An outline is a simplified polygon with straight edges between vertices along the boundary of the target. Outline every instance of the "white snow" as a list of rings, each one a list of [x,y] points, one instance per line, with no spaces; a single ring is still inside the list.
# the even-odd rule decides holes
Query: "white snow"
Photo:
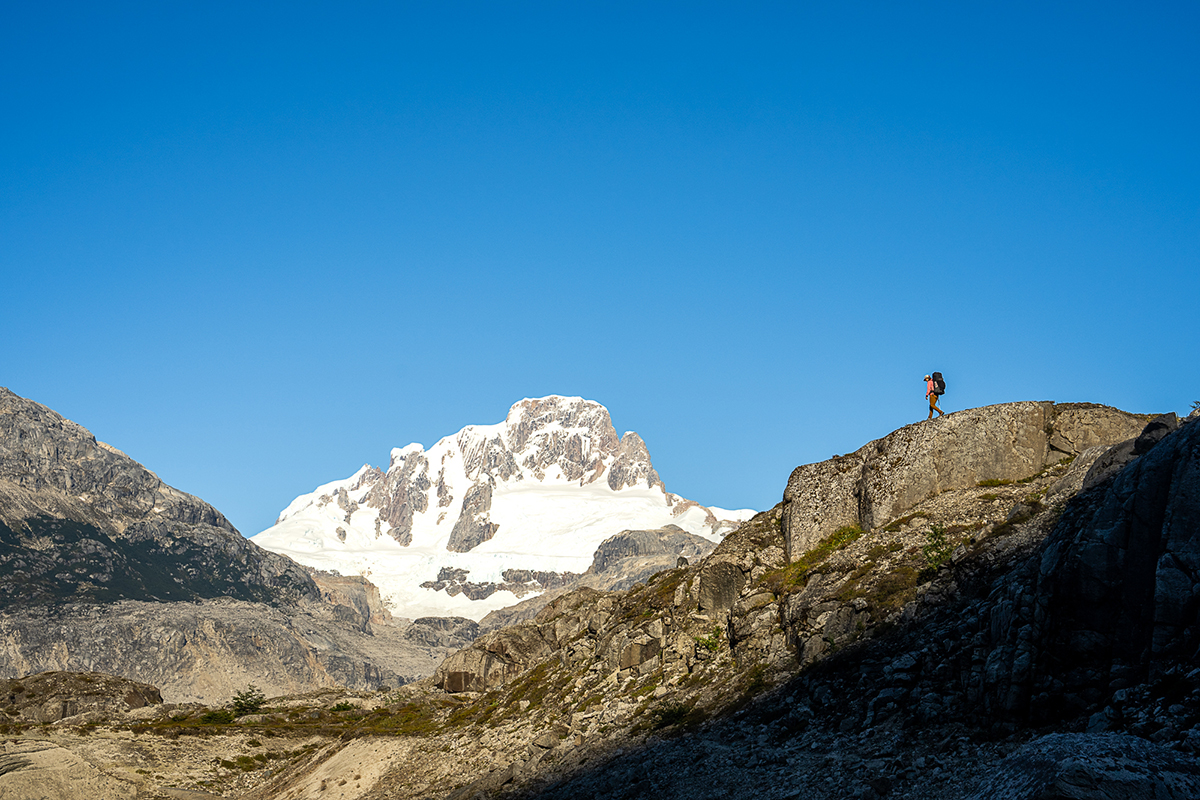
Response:
[[[754,511],[691,507],[678,514],[683,499],[645,483],[613,492],[603,474],[593,482],[566,481],[558,464],[547,465],[543,481],[523,466],[507,480],[495,480],[477,460],[471,476],[464,471],[473,454],[497,439],[509,448],[510,424],[467,426],[454,436],[444,437],[427,451],[419,443],[392,450],[389,472],[403,468],[406,460],[417,455],[429,461],[424,475],[430,483],[425,511],[414,513],[409,546],[403,546],[389,533],[390,525],[383,521],[375,534],[379,510],[364,505],[374,478],[357,490],[349,490],[371,467],[365,466],[349,478],[325,484],[289,503],[276,525],[251,538],[256,544],[318,569],[363,575],[379,587],[385,602],[396,615],[407,617],[456,615],[477,619],[520,600],[508,591],[497,592],[482,601],[420,587],[420,583],[435,580],[442,567],[467,569],[470,582],[502,582],[505,569],[584,572],[598,544],[622,530],[659,528],[671,524],[717,542],[737,522],[750,518]],[[499,526],[493,538],[462,554],[446,550],[467,489],[481,481],[495,481],[488,519]],[[522,451],[512,453],[519,465],[532,455],[536,460],[551,431],[580,434],[586,459],[600,454],[588,428],[567,429],[551,418],[530,437]],[[337,492],[344,487],[357,507],[347,522],[345,509],[337,505]],[[439,473],[454,501],[439,507],[437,489]],[[519,403],[509,414],[510,423],[518,422],[526,410]],[[579,398],[555,398],[561,403],[589,403]],[[709,511],[720,521],[714,528]],[[605,455],[605,470],[613,458]]]

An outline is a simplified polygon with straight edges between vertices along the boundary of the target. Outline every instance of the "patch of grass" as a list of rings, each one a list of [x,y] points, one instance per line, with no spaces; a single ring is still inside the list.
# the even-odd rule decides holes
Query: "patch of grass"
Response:
[[[867,554],[870,559],[876,560],[882,557],[902,550],[904,546],[899,542],[894,541],[887,544],[876,545],[869,550]]]
[[[976,486],[981,487],[996,487],[1012,485],[1014,481],[999,479],[988,479],[977,482]]]
[[[651,713],[652,722],[651,724],[654,729],[661,729],[678,725],[689,727],[703,721],[705,715],[702,710],[698,709],[693,705],[675,701],[667,701],[655,707]]]
[[[601,704],[603,701],[603,696],[596,694],[594,694],[587,697],[578,703],[574,710],[576,713],[583,712],[594,706]]]
[[[767,673],[768,665],[760,662],[754,665],[745,675],[743,679],[743,694],[746,696],[752,696],[757,694],[763,690],[767,685],[766,677]]]
[[[342,701],[329,708],[329,712],[336,713],[358,710],[359,706],[346,701]]]
[[[410,702],[393,709],[387,708],[378,709],[363,720],[356,732],[367,733],[412,736],[422,736],[433,732],[438,728],[436,712],[426,704]]]
[[[888,574],[880,578],[867,596],[868,602],[875,607],[883,609],[897,609],[903,607],[914,595],[918,580],[918,571],[911,566],[903,565]]]
[[[760,581],[775,594],[787,594],[801,588],[809,571],[824,562],[834,553],[845,548],[866,533],[861,527],[855,525],[842,527],[823,539],[814,547],[786,566],[766,573]]]
[[[261,766],[261,763],[252,757],[243,755],[235,757],[234,761],[237,768],[243,771],[251,771]]]
[[[208,711],[201,715],[200,722],[207,725],[232,724],[235,719],[235,715],[231,710],[225,709],[217,709]]]
[[[504,704],[506,707],[510,707],[527,698],[531,708],[540,704],[545,695],[545,681],[551,665],[550,661],[544,661],[525,673],[513,685]]]
[[[638,687],[629,693],[630,697],[635,698],[639,698],[644,697],[652,693],[661,683],[662,673],[660,671],[655,673],[647,683]]]
[[[882,529],[885,532],[895,533],[900,531],[906,525],[917,519],[923,518],[927,518],[927,514],[923,512],[916,512],[897,519],[891,522]]]
[[[659,609],[667,608],[673,604],[675,593],[678,587],[687,576],[689,572],[685,566],[659,572],[653,576],[648,587],[652,608]]]
[[[860,583],[863,578],[872,572],[876,566],[875,562],[870,561],[861,565],[849,575],[846,582],[835,596],[840,602],[848,602],[856,598],[865,596],[866,592],[861,587]],[[900,549],[898,544],[895,549]]]
[[[999,499],[998,495],[991,493],[987,493],[980,495],[978,499],[984,501],[994,501]]]

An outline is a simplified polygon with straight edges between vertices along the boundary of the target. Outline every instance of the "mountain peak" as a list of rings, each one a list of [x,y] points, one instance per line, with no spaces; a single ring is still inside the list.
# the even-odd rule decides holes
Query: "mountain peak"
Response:
[[[325,485],[290,504],[273,527],[253,538],[257,543],[314,567],[370,575],[399,614],[452,613],[477,617],[516,601],[515,597],[497,597],[486,603],[430,597],[429,590],[409,591],[446,569],[471,571],[471,580],[498,581],[506,569],[583,572],[599,542],[623,529],[649,529],[673,523],[715,541],[750,513],[711,510],[667,492],[651,461],[645,442],[633,431],[618,437],[605,406],[579,397],[552,395],[513,403],[502,423],[468,426],[427,448],[417,443],[393,450],[387,472],[367,467],[350,478]]]

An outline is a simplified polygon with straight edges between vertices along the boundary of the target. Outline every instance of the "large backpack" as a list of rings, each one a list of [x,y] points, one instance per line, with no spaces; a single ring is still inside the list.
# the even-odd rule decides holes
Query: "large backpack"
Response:
[[[940,372],[932,372],[932,379],[935,385],[934,389],[934,393],[939,396],[943,395],[945,392],[946,385],[942,375]]]

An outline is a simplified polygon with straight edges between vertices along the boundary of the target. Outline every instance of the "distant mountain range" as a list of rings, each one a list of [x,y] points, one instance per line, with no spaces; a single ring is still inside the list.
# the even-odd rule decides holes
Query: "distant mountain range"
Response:
[[[501,424],[469,426],[425,449],[418,443],[393,450],[387,471],[369,466],[297,498],[282,511],[275,525],[251,538],[254,543],[313,568],[366,577],[380,589],[385,603],[399,616],[457,615],[479,620],[489,612],[514,604],[523,595],[556,586],[587,569],[599,544],[623,530],[658,529],[672,526],[715,543],[754,513],[706,507],[666,491],[642,439],[632,431],[618,437],[605,406],[577,397],[549,396],[515,403]]]

